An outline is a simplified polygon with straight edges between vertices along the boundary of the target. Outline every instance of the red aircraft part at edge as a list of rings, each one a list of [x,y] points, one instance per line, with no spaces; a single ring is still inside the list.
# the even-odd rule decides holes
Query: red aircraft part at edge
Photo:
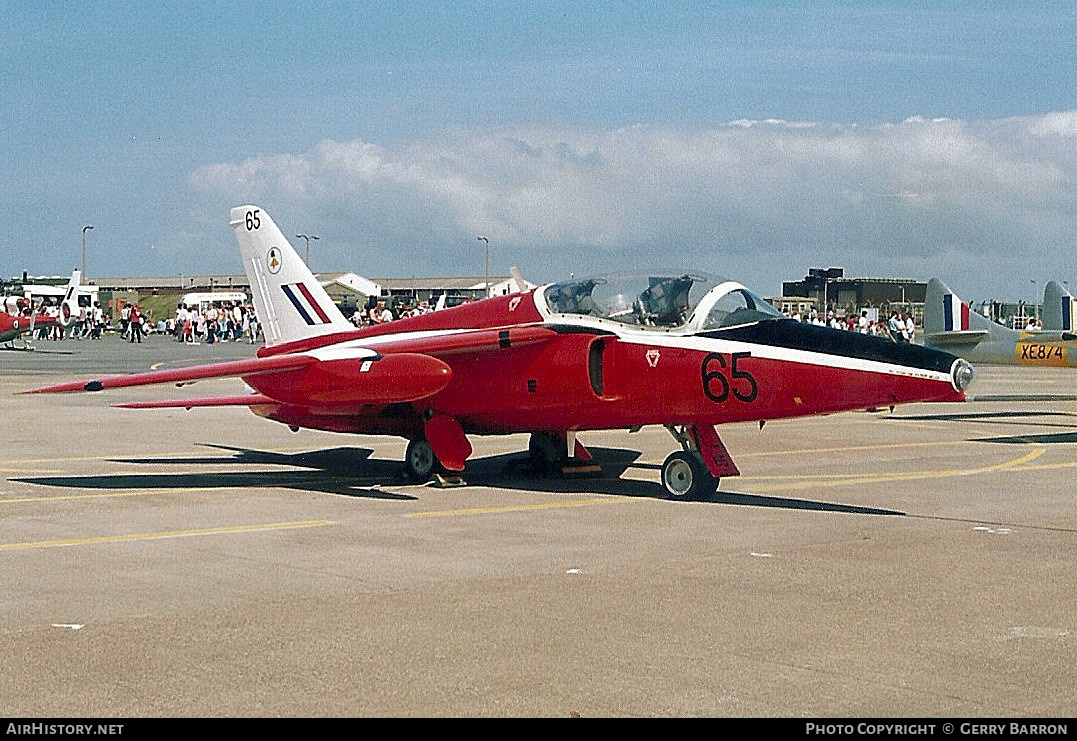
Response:
[[[8,342],[27,332],[58,323],[57,317],[40,314],[34,317],[10,314],[6,312],[0,312],[0,342]]]

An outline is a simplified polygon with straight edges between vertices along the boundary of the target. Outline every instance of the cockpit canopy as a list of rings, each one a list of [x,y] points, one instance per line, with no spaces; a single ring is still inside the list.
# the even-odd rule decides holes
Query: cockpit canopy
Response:
[[[736,282],[703,273],[670,271],[662,273],[627,273],[565,281],[550,285],[543,294],[550,312],[591,316],[642,327],[668,330],[690,325],[699,330],[715,329],[786,317],[761,298]]]

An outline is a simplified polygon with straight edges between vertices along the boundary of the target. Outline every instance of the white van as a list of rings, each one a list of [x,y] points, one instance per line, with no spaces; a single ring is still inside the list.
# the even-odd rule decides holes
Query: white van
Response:
[[[185,294],[180,301],[187,307],[197,307],[200,313],[204,313],[211,304],[246,304],[250,301],[247,293],[235,291],[215,291],[213,292],[194,292]]]

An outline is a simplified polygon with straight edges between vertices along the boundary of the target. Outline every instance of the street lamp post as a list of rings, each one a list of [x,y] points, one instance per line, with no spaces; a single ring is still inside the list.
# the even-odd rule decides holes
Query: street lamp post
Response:
[[[483,236],[480,236],[476,238],[480,241],[485,242],[486,250],[485,273],[485,292],[484,297],[488,298],[490,289],[489,268],[490,253],[489,252],[489,241],[487,237]]]
[[[305,239],[306,243],[306,263],[309,270],[310,264],[310,239],[318,240],[319,236],[313,235],[297,234],[296,237]]]
[[[1039,315],[1039,305],[1037,301],[1036,286],[1036,281],[1031,279],[1031,283],[1033,287],[1033,304],[1035,315],[1035,317],[1038,321]]]
[[[82,254],[81,273],[82,275],[81,280],[85,282],[87,278],[86,261],[86,231],[94,229],[93,225],[87,225],[82,228]]]

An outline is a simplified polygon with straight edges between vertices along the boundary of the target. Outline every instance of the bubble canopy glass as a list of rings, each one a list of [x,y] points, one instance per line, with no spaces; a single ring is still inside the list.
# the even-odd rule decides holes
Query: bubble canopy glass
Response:
[[[787,318],[763,299],[740,284],[721,277],[699,272],[666,271],[662,272],[624,273],[570,280],[550,285],[542,294],[551,314],[573,314],[601,318],[641,327],[668,330],[686,327],[701,330],[719,329],[762,321]]]

